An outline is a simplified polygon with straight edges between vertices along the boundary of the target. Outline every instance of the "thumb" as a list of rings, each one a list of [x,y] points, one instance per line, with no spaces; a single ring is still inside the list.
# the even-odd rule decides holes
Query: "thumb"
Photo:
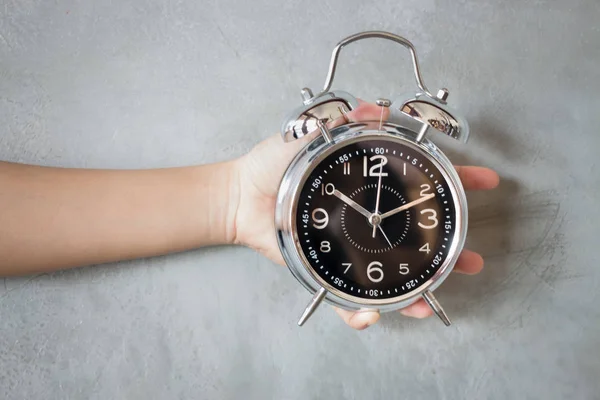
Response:
[[[354,312],[335,307],[334,308],[336,312],[344,321],[348,325],[354,329],[359,330],[363,330],[374,324],[379,320],[380,316],[379,311],[369,310],[363,310]]]

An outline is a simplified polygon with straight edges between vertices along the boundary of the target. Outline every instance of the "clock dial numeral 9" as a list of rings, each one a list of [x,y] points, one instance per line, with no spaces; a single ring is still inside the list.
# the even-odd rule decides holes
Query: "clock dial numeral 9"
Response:
[[[327,226],[329,221],[329,217],[327,212],[325,209],[321,208],[317,208],[312,212],[313,226],[314,228],[319,229],[323,229]]]

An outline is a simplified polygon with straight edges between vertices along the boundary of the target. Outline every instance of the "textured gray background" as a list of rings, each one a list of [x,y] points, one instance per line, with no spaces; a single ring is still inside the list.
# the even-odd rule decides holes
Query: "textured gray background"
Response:
[[[205,249],[166,257],[80,269],[62,273],[0,281],[0,399],[159,399],[182,398],[223,399],[527,399],[600,398],[600,274],[597,260],[600,128],[600,4],[597,0],[579,1],[418,1],[381,0],[375,3],[335,0],[315,2],[223,1],[80,1],[0,0],[0,159],[48,165],[79,167],[141,168],[206,163],[238,156],[278,129],[282,115],[299,103],[299,88],[321,86],[332,47],[340,38],[364,29],[386,29],[406,36],[416,44],[429,87],[449,86],[452,105],[465,111],[472,125],[472,139],[466,148],[441,140],[454,160],[495,167],[502,176],[501,187],[492,193],[470,193],[471,227],[467,245],[485,255],[488,268],[477,277],[453,276],[437,293],[456,324],[446,329],[436,318],[422,322],[387,314],[378,325],[360,333],[348,329],[328,307],[322,307],[302,330],[294,324],[309,297],[286,270],[244,248]],[[381,96],[393,97],[414,87],[407,54],[391,44],[377,41],[347,48],[335,86],[371,100]]]

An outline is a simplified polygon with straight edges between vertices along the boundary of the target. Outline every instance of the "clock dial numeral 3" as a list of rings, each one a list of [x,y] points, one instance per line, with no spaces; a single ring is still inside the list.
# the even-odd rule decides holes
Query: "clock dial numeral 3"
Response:
[[[424,229],[432,229],[438,226],[437,214],[436,211],[432,209],[425,209],[420,212],[422,215],[429,214],[428,218],[427,216],[427,221],[431,221],[430,225],[426,225],[421,222],[418,223],[419,226]]]

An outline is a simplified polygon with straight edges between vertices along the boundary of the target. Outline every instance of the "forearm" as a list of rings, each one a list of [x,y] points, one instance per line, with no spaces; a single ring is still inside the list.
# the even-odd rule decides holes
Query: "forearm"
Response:
[[[235,210],[239,194],[234,183],[236,177],[232,162],[193,167],[146,170],[91,170],[38,167],[0,162],[0,276],[23,274],[165,254],[203,246],[229,243],[233,238]]]

